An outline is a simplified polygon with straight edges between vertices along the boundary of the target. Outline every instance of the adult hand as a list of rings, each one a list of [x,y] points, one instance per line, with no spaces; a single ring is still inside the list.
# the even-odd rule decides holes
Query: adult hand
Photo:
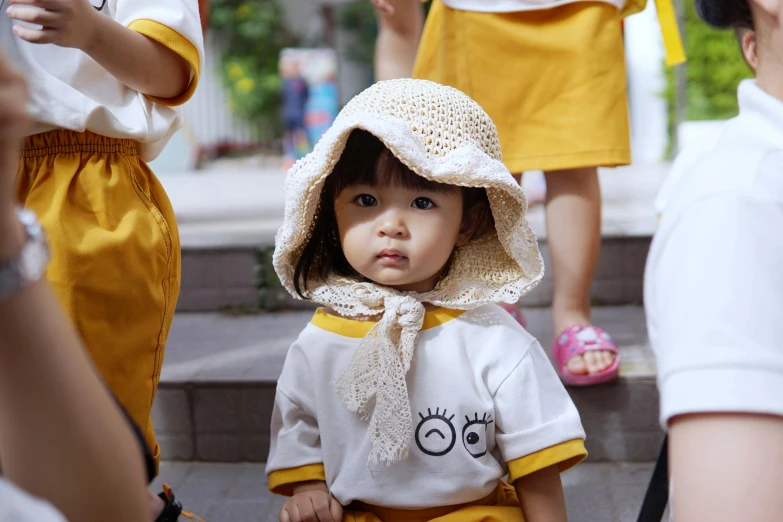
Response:
[[[75,48],[86,51],[92,46],[94,39],[94,30],[101,17],[94,8],[90,0],[8,0],[7,16],[14,20],[42,26],[39,30],[19,25],[14,25],[13,32],[20,38],[28,42],[38,44],[53,44],[63,47]]]
[[[372,4],[382,13],[390,16],[394,14],[395,10],[393,6],[386,0],[371,0]]]

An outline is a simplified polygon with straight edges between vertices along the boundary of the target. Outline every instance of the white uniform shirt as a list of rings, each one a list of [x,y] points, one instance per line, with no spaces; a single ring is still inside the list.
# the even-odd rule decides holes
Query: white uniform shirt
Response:
[[[65,518],[53,507],[48,503],[33,497],[5,479],[0,476],[0,522],[66,522]]]
[[[343,373],[361,340],[373,324],[335,317],[319,311],[290,349],[278,385],[272,424],[272,437],[267,469],[271,491],[290,494],[290,484],[310,479],[324,479],[333,495],[344,506],[355,500],[391,508],[416,509],[469,502],[490,495],[511,467],[511,480],[555,463],[566,469],[584,457],[584,433],[577,410],[538,342],[499,306],[491,305],[463,313],[443,308],[427,314],[407,380],[415,433],[407,459],[388,466],[382,463],[369,470],[367,462],[371,446],[367,433],[368,421],[348,411],[333,389],[333,382]]]
[[[197,0],[109,0],[100,13],[168,47],[188,61],[194,73],[190,86],[182,96],[168,100],[152,99],[125,86],[82,51],[50,44],[42,45],[25,42],[12,33],[13,21],[6,16],[8,1],[0,14],[0,47],[28,79],[31,100],[30,111],[36,123],[31,134],[59,128],[82,132],[86,130],[107,137],[133,139],[142,143],[142,157],[148,161],[157,156],[169,139],[182,125],[182,111],[175,107],[185,102],[195,90],[204,55],[202,33]]]
[[[721,134],[699,148],[699,154],[686,154],[687,171],[676,175],[680,180],[668,190],[667,204],[649,254],[645,278],[645,303],[649,334],[658,365],[658,382],[661,398],[660,423],[665,427],[675,415],[708,412],[751,412],[783,415],[783,348],[779,328],[783,313],[783,103],[761,90],[753,80],[743,82],[739,89],[740,114],[722,127]],[[674,170],[683,168],[678,158]]]

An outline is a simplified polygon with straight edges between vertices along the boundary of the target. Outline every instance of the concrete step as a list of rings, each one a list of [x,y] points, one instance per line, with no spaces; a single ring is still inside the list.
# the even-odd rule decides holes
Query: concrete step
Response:
[[[271,265],[272,247],[234,246],[183,250],[181,290],[177,307],[178,312],[195,312],[234,309],[250,310],[287,308],[292,309],[307,307],[306,303],[294,300],[280,285]],[[593,303],[603,305],[620,305],[641,303],[643,299],[643,276],[645,263],[651,240],[650,236],[603,237],[599,259],[590,295]],[[523,303],[530,306],[551,306],[553,286],[548,244],[544,238],[539,244],[547,269],[543,280],[537,288],[523,298]]]
[[[277,380],[288,348],[311,317],[312,311],[294,311],[251,315],[234,316],[212,313],[179,313],[174,319],[153,416],[164,459],[189,461],[262,462],[267,458],[269,440],[269,424]],[[658,423],[658,398],[655,383],[655,364],[648,345],[643,309],[639,306],[595,307],[592,320],[611,334],[620,347],[623,359],[620,378],[617,382],[597,387],[568,389],[580,411],[588,435],[587,444],[591,461],[621,461],[642,462],[655,460],[662,436]],[[530,331],[548,348],[552,341],[551,311],[547,308],[525,308]]]
[[[154,486],[159,489],[161,482],[169,483],[186,509],[210,522],[277,522],[280,508],[285,499],[268,493],[263,464],[222,464],[187,462],[162,462],[160,476]],[[582,463],[562,475],[569,522],[629,522],[635,520],[653,467],[652,463]]]

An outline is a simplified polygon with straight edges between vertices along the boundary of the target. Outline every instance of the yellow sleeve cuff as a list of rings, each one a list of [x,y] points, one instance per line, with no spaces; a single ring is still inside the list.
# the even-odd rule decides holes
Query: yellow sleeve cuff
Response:
[[[272,471],[268,476],[268,487],[269,491],[275,494],[286,496],[293,496],[293,486],[298,483],[310,481],[325,481],[325,473],[323,464],[319,463],[300,466],[301,467]]]
[[[152,20],[143,19],[133,21],[128,28],[166,47],[181,57],[190,65],[193,75],[190,83],[185,91],[178,96],[171,98],[162,98],[146,95],[148,99],[165,106],[178,106],[183,104],[191,98],[195,91],[198,83],[200,71],[200,59],[197,48],[187,39],[176,31],[158,22]]]
[[[521,458],[513,460],[507,463],[509,471],[508,482],[510,484],[522,477],[556,464],[559,466],[560,473],[574,466],[583,460],[587,455],[583,439],[573,439],[544,449]]]

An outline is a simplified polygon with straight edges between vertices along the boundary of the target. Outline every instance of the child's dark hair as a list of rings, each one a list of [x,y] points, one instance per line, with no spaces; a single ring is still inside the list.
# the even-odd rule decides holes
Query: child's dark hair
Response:
[[[721,29],[729,28],[738,29],[754,29],[751,11],[747,0],[695,0],[695,9],[699,16],[708,24]]]
[[[323,281],[333,274],[349,277],[360,276],[348,262],[341,247],[334,208],[334,200],[345,188],[355,185],[381,185],[401,187],[414,190],[424,190],[446,194],[463,191],[463,224],[468,222],[472,231],[471,240],[480,237],[494,228],[494,222],[486,192],[483,188],[468,188],[434,182],[417,175],[392,154],[378,138],[366,131],[358,129],[351,132],[341,157],[328,177],[321,192],[316,218],[308,240],[295,267],[294,280],[295,290],[302,298],[306,298],[307,283],[312,275]]]

